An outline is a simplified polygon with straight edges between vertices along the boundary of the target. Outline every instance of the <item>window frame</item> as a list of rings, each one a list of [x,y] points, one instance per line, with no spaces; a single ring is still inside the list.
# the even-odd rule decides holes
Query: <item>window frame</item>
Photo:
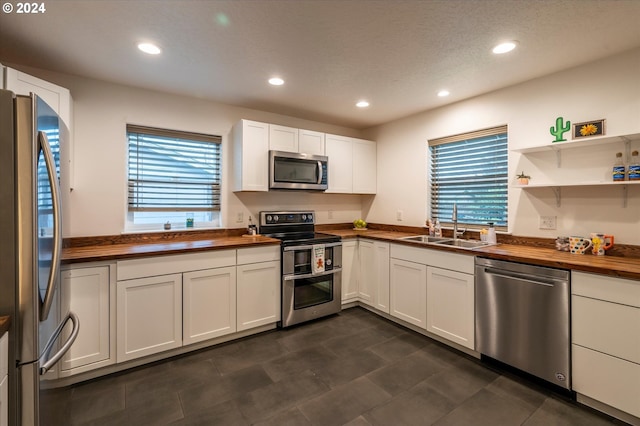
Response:
[[[441,225],[452,226],[451,213],[453,209],[453,202],[440,204],[447,207],[434,207],[434,185],[433,178],[434,168],[433,147],[441,145],[463,142],[472,142],[478,139],[504,135],[501,139],[496,139],[495,145],[499,145],[504,138],[504,147],[499,150],[500,156],[500,168],[501,172],[496,187],[501,188],[500,195],[504,197],[504,204],[500,206],[503,211],[502,217],[504,222],[495,224],[495,228],[500,231],[508,232],[509,223],[508,174],[508,125],[503,125],[435,139],[427,140],[427,183],[428,189],[427,210],[433,220],[438,219]],[[460,197],[461,202],[457,202],[458,214],[458,225],[470,230],[479,230],[487,227],[490,221],[479,223],[479,220],[467,222],[459,217],[465,214],[465,205],[473,204],[463,202],[474,199],[467,197]],[[438,210],[448,214],[437,215]],[[478,182],[491,179],[478,178]]]
[[[221,136],[131,124],[126,124],[125,136],[126,140],[125,212],[125,232],[154,231],[164,230],[165,219],[161,219],[157,222],[151,223],[134,223],[134,213],[143,211],[164,213],[174,218],[169,220],[172,230],[183,230],[221,228],[222,194],[223,189],[222,180],[223,176],[222,169],[222,161],[223,157]],[[214,144],[219,145],[213,150],[214,156],[214,184],[217,188],[213,188],[211,194],[212,198],[211,209],[207,209],[192,207],[179,207],[175,209],[132,209],[130,200],[132,180],[130,174],[131,134],[141,134],[147,136],[157,136],[162,138],[175,139]],[[193,227],[187,228],[185,219],[178,220],[178,215],[187,217],[187,213],[195,213],[197,218],[198,211],[211,215],[211,220],[196,220]],[[218,183],[215,185],[216,178]]]

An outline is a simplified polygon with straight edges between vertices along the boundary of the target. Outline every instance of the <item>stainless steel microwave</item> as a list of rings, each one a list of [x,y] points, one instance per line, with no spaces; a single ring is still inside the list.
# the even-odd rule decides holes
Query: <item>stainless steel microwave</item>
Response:
[[[328,156],[323,156],[306,154],[271,150],[270,155],[269,171],[270,189],[316,190],[323,191],[328,188]]]

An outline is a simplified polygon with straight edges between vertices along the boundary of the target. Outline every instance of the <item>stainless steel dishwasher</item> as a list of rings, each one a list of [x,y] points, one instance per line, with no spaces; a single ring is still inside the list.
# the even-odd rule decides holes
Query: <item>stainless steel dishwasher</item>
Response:
[[[476,350],[484,355],[567,389],[571,390],[570,359],[570,300],[569,271],[564,270],[485,258],[476,258],[475,268],[476,290]]]

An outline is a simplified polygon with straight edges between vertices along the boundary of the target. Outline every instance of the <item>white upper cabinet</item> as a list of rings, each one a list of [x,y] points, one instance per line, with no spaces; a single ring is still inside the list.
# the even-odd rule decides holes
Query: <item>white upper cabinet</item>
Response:
[[[353,146],[351,138],[326,134],[325,141],[326,154],[328,157],[328,188],[326,192],[331,193],[352,193],[353,189]]]
[[[325,155],[325,133],[319,132],[309,130],[299,129],[298,132],[299,152],[314,155]]]
[[[371,141],[327,134],[325,138],[326,155],[329,159],[329,189],[325,192],[338,193],[376,194],[377,162],[376,143]]]
[[[71,129],[72,102],[69,90],[38,78],[11,68],[5,68],[5,89],[10,90],[17,94],[27,96],[33,92],[45,101],[62,119],[68,128]]]
[[[233,161],[234,179],[233,191],[268,191],[268,172],[269,150],[269,124],[246,120],[241,120],[233,127],[233,147],[234,157]]]
[[[269,149],[274,150],[290,152],[299,152],[299,136],[298,129],[294,128],[271,124],[269,124]]]
[[[375,194],[377,188],[376,184],[377,176],[377,157],[376,142],[358,139],[353,139],[353,193],[364,194]]]

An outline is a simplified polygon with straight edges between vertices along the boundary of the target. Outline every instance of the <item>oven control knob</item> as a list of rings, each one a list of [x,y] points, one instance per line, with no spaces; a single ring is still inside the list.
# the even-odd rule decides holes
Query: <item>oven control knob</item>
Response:
[[[313,219],[313,218],[312,214],[308,214],[310,215],[307,215],[307,218],[310,223]]]
[[[270,222],[272,221],[272,217],[271,215],[267,215],[266,220],[268,221],[266,222]]]
[[[327,266],[331,266],[332,264],[332,260],[330,259],[326,259],[325,264]]]
[[[274,215],[273,218],[274,222],[277,222],[279,219],[280,218],[276,215]]]
[[[307,217],[304,213],[301,217],[303,221],[306,221]]]

